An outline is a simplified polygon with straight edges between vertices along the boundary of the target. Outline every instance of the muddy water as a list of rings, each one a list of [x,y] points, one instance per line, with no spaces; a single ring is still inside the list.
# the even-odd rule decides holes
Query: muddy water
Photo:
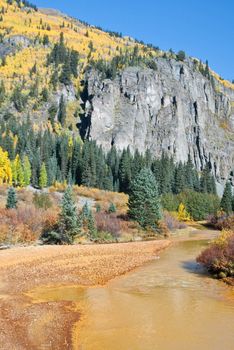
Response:
[[[118,278],[110,282],[106,287],[92,288],[69,287],[57,288],[42,291],[33,296],[38,300],[71,300],[76,302],[78,308],[85,310],[85,318],[76,324],[73,331],[74,335],[74,350],[151,350],[155,349],[166,350],[223,350],[234,350],[234,298],[233,289],[220,282],[207,277],[204,272],[195,262],[195,258],[206,243],[202,241],[184,241],[176,244],[161,254],[161,258],[123,277]]]

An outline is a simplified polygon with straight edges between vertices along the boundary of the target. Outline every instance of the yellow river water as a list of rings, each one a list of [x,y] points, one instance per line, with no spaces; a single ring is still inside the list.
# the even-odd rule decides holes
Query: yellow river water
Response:
[[[186,241],[177,243],[162,253],[160,258],[122,277],[113,280],[104,287],[86,288],[70,286],[57,288],[44,289],[36,293],[35,298],[43,300],[70,300],[75,302],[78,308],[84,310],[85,317],[73,328],[75,350],[200,350],[234,350],[234,292],[232,287],[228,287],[224,283],[208,277],[195,261],[196,257],[205,245],[206,241]]]

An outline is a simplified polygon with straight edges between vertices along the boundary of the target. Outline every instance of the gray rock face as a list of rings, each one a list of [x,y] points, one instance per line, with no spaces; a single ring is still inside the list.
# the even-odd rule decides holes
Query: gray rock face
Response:
[[[189,153],[198,171],[202,170],[209,161],[218,182],[222,183],[230,176],[233,181],[234,160],[234,91],[219,86],[219,92],[212,86],[211,82],[195,69],[191,60],[184,63],[173,60],[157,59],[158,71],[134,67],[127,68],[113,80],[102,80],[98,72],[94,71],[89,72],[87,79],[87,98],[85,102],[85,115],[90,121],[86,130],[86,136],[100,144],[107,150],[114,144],[119,150],[129,146],[132,151],[138,149],[143,154],[148,148],[155,157],[160,157],[164,151],[173,156],[176,161],[187,161]]]

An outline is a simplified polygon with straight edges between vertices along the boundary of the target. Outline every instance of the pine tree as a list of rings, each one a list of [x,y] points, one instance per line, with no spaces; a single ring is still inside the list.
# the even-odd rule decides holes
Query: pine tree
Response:
[[[72,243],[77,235],[80,234],[80,226],[77,213],[77,209],[74,201],[73,196],[72,188],[69,186],[66,190],[62,199],[61,210],[61,212],[59,218],[59,228],[62,235],[67,239],[68,243]]]
[[[129,200],[128,204],[129,210],[129,216],[133,219],[137,221],[143,228],[150,227],[155,228],[158,222],[161,217],[160,203],[160,199],[158,191],[158,186],[154,176],[150,169],[144,168],[140,172],[131,185],[131,190],[129,196]]]
[[[6,209],[16,209],[17,207],[17,199],[15,189],[12,187],[10,187],[8,191],[7,198]]]
[[[44,162],[43,162],[40,170],[39,183],[39,187],[42,189],[46,187],[47,185],[47,180],[48,182],[47,176],[47,172],[46,167]]]
[[[221,209],[225,211],[228,215],[229,214],[232,212],[232,190],[231,183],[228,181],[225,186],[224,192],[221,201]]]

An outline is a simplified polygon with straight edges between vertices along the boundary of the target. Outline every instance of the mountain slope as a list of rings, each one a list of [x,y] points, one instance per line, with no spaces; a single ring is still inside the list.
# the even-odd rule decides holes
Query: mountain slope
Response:
[[[198,171],[203,170],[207,163],[221,186],[229,177],[233,182],[234,166],[234,84],[223,80],[206,65],[193,58],[185,57],[184,53],[163,52],[158,48],[138,42],[128,37],[123,37],[117,33],[106,32],[63,14],[55,10],[45,9],[37,10],[28,4],[10,0],[0,0],[0,55],[2,62],[0,68],[0,117],[7,121],[12,115],[18,118],[19,122],[29,117],[37,130],[41,127],[60,133],[65,130],[84,139],[95,140],[107,150],[113,145],[120,149],[126,148],[129,144],[132,151],[139,149],[142,153],[149,149],[155,158],[165,152],[173,156],[176,161],[187,161],[189,154]],[[67,119],[62,121],[59,116],[62,99]]]

